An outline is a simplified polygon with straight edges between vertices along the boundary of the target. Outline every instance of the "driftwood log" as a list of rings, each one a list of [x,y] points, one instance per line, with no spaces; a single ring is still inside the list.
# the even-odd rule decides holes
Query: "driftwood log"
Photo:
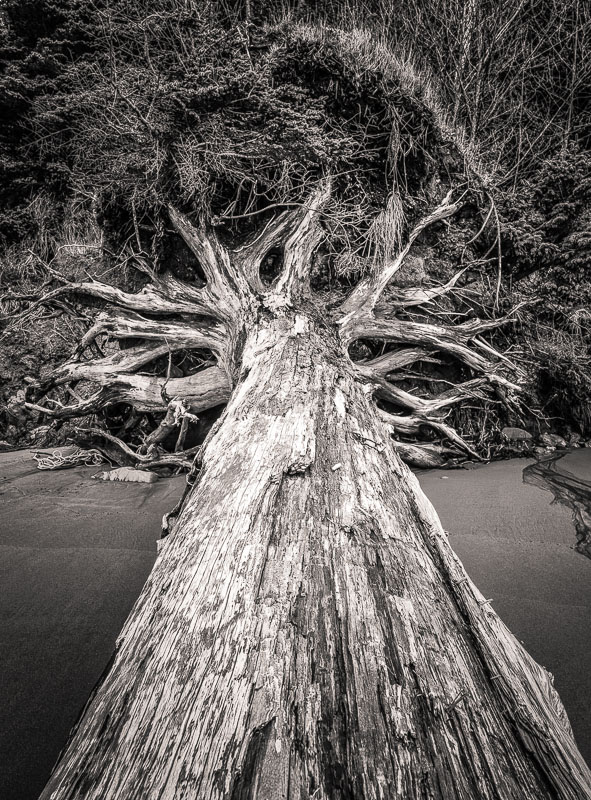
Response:
[[[455,446],[471,448],[442,421],[442,409],[488,387],[512,388],[493,355],[478,344],[478,335],[496,322],[474,320],[454,328],[385,318],[375,311],[378,299],[421,229],[457,209],[450,196],[415,230],[399,257],[360,283],[343,305],[329,314],[315,303],[307,286],[313,254],[322,237],[319,215],[331,187],[322,183],[305,209],[283,214],[240,251],[226,249],[211,230],[197,226],[171,208],[171,219],[203,267],[208,284],[187,294],[163,280],[142,295],[110,294],[115,307],[96,323],[116,335],[141,338],[142,344],[89,364],[70,363],[50,376],[53,383],[75,379],[79,370],[95,370],[98,404],[114,391],[139,408],[152,404],[161,387],[137,378],[135,370],[155,352],[166,325],[166,347],[206,346],[218,356],[217,364],[167,389],[192,412],[229,397],[228,405],[199,452],[198,475],[164,541],[156,565],[119,638],[112,663],[88,703],[43,794],[43,800],[141,798],[372,800],[376,798],[491,800],[578,800],[591,797],[591,775],[576,747],[566,715],[548,673],[531,659],[467,576],[418,482],[399,458],[400,445],[391,434],[433,424]],[[473,370],[473,379],[443,396],[426,398],[399,391],[387,378],[392,369],[442,354],[452,355]],[[399,351],[360,365],[352,363],[348,346],[365,337],[400,343]],[[284,251],[283,270],[273,285],[265,288],[258,274],[264,254],[281,244]],[[380,413],[373,401],[375,394],[393,398],[400,414]],[[166,311],[168,322],[151,323],[155,313]]]

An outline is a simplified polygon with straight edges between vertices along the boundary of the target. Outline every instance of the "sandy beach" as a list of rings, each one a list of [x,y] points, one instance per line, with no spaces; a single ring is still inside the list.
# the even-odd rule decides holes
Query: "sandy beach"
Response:
[[[529,462],[523,458],[495,463],[471,470],[432,471],[419,475],[422,487],[435,506],[452,545],[471,577],[487,598],[493,598],[493,607],[534,658],[554,675],[555,683],[568,713],[578,745],[587,762],[591,762],[591,560],[573,550],[576,540],[571,511],[563,505],[553,502],[553,494],[522,482],[522,471]],[[559,461],[561,469],[586,475],[591,483],[591,450],[578,450]]]
[[[0,759],[0,799],[5,800],[31,800],[37,798],[80,710],[109,659],[119,631],[153,564],[162,514],[173,506],[184,486],[184,476],[149,485],[93,481],[97,467],[48,472],[38,471],[29,451],[0,454]],[[512,460],[467,470],[425,472],[418,478],[438,511],[454,547],[473,579],[530,653],[553,673],[583,755],[591,762],[591,561],[572,550],[575,541],[570,509],[552,502],[552,493],[522,483],[521,474],[528,461]],[[578,451],[564,458],[560,466],[591,482],[591,451]]]

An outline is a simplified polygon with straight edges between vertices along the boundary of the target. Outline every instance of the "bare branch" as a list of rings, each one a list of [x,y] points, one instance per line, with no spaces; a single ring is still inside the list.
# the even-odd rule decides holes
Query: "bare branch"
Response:
[[[104,430],[92,427],[82,429],[84,433],[90,433],[99,436],[116,445],[125,455],[139,463],[142,467],[147,469],[151,467],[158,466],[175,465],[187,468],[191,466],[191,459],[200,450],[200,446],[177,452],[173,454],[159,452],[156,457],[153,450],[146,454],[137,453],[120,439],[112,434]]]
[[[169,401],[164,418],[161,421],[156,429],[149,434],[141,448],[142,452],[149,453],[151,448],[163,441],[177,428],[183,428],[186,434],[189,422],[198,422],[198,417],[189,411],[185,403],[182,399],[176,397]],[[175,451],[182,449],[175,445]],[[177,437],[177,446],[178,444],[178,435]]]
[[[437,364],[442,363],[440,359],[434,358],[430,352],[422,348],[406,348],[398,350],[394,350],[363,364],[363,367],[370,370],[376,376],[386,377],[389,373],[418,362],[433,363]]]
[[[459,279],[466,271],[470,267],[464,267],[453,276],[446,284],[436,287],[425,289],[419,287],[415,287],[407,289],[397,289],[393,296],[388,298],[388,305],[403,308],[429,303],[434,299],[444,295],[450,291],[456,284]]]
[[[385,288],[392,278],[401,267],[413,244],[418,237],[427,227],[452,215],[461,207],[461,199],[452,203],[452,191],[450,191],[439,206],[427,216],[420,221],[411,232],[405,246],[395,258],[384,264],[380,270],[361,280],[342,306],[344,316],[340,323],[345,326],[357,315],[372,312],[380,296]]]
[[[100,334],[108,333],[118,338],[138,338],[170,343],[171,349],[182,349],[201,348],[210,349],[219,356],[225,354],[227,338],[225,326],[221,323],[204,320],[199,323],[191,323],[148,319],[132,312],[127,312],[116,309],[108,309],[99,314],[94,324],[84,336],[78,348],[79,354]]]
[[[500,326],[507,319],[488,321],[475,320],[458,326],[452,327],[392,319],[386,320],[372,317],[358,318],[354,328],[348,331],[350,340],[364,338],[398,342],[407,345],[417,345],[450,354],[477,371],[484,372],[491,370],[491,364],[486,358],[470,349],[467,342],[481,331]]]
[[[98,384],[100,388],[94,394],[71,405],[56,404],[51,408],[34,403],[24,402],[23,406],[29,409],[39,411],[53,418],[61,419],[87,415],[115,403],[127,403],[138,411],[149,412],[166,410],[170,399],[182,400],[185,406],[194,414],[227,402],[230,392],[229,380],[223,370],[218,367],[210,367],[187,377],[169,379],[157,376],[121,373],[122,374],[92,372],[88,379]]]
[[[181,283],[170,274],[156,279],[154,283],[147,286],[137,293],[125,292],[109,284],[97,281],[71,282],[47,265],[44,265],[54,279],[62,283],[60,287],[40,295],[25,296],[16,299],[20,301],[33,300],[24,311],[18,314],[7,315],[4,319],[16,321],[24,319],[38,307],[54,303],[61,297],[68,294],[80,294],[103,300],[124,309],[149,313],[205,315],[215,317],[217,314],[214,301],[207,296],[207,292]]]
[[[404,416],[391,414],[379,408],[379,413],[386,423],[391,426],[395,433],[410,436],[419,434],[422,427],[429,427],[447,438],[456,445],[476,459],[481,460],[477,452],[450,426],[439,420],[432,419],[415,416]]]
[[[106,357],[90,361],[84,361],[74,360],[61,365],[33,385],[48,391],[49,388],[73,381],[84,380],[94,381],[106,376],[126,373],[130,374],[135,372],[145,365],[177,348],[168,343],[162,344],[156,344],[150,343],[131,348],[118,351]]]

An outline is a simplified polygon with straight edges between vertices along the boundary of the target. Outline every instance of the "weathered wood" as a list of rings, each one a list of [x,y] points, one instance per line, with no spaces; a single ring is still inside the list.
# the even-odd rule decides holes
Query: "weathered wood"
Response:
[[[452,202],[453,191],[450,191],[441,202],[439,206],[418,222],[409,235],[405,246],[394,256],[389,259],[376,270],[359,282],[343,304],[344,324],[347,324],[357,316],[371,314],[384,290],[395,274],[402,266],[414,243],[420,235],[427,227],[456,213],[461,206],[461,197],[458,201]],[[455,278],[459,278],[459,273]]]
[[[153,284],[135,295],[95,282],[63,285],[32,303],[54,302],[64,292],[87,294],[110,303],[79,343],[77,358],[30,387],[37,391],[63,385],[77,400],[72,406],[24,404],[57,418],[91,413],[112,402],[126,402],[138,411],[168,411],[162,424],[147,438],[148,453],[135,452],[115,435],[94,429],[139,465],[191,465],[186,496],[168,517],[157,563],[121,634],[111,666],[89,702],[43,795],[43,800],[391,800],[591,800],[591,776],[575,746],[565,713],[546,672],[532,661],[465,574],[433,510],[399,456],[421,465],[441,464],[445,445],[397,442],[391,434],[409,437],[427,426],[473,455],[470,445],[442,420],[447,407],[492,387],[501,397],[517,387],[500,373],[503,357],[478,336],[510,319],[472,320],[454,327],[382,316],[374,311],[381,294],[424,228],[458,210],[450,195],[412,230],[405,247],[355,288],[333,320],[325,309],[316,310],[309,286],[310,268],[322,235],[321,214],[330,196],[330,180],[321,181],[306,205],[284,213],[243,246],[230,251],[211,228],[170,209],[171,222],[198,259],[207,282],[202,288],[187,286],[170,275],[151,275]],[[414,361],[436,361],[441,353],[456,358],[477,375],[435,397],[422,397],[403,390],[386,378]],[[230,403],[199,449],[162,453],[156,443],[178,426],[177,448],[183,447],[187,415],[226,401]],[[138,371],[153,359],[179,349],[208,349],[217,364],[187,377],[143,375]],[[347,348],[358,339],[379,339],[401,346],[370,362],[352,364]],[[283,271],[267,291],[260,280],[260,265],[270,247],[283,247]],[[99,346],[103,336],[137,340],[133,348],[82,362],[86,348]],[[454,287],[460,272],[443,287],[399,293],[399,305],[423,304]],[[372,395],[411,411],[409,417],[377,411]],[[70,383],[94,381],[96,393],[85,399]]]
[[[374,376],[385,377],[390,373],[418,362],[435,363],[441,363],[440,359],[434,358],[428,350],[416,347],[414,348],[402,348],[390,351],[370,361],[364,362],[360,365],[365,369],[370,371]]]
[[[331,190],[331,181],[327,179],[321,182],[308,201],[303,212],[299,217],[297,226],[285,241],[284,267],[272,294],[272,306],[276,306],[278,297],[282,297],[287,305],[291,305],[305,297],[309,289],[309,279],[311,268],[311,261],[314,251],[323,238],[322,229],[320,225],[319,215],[330,198]]]
[[[60,283],[59,287],[43,294],[39,297],[31,296],[32,302],[24,313],[28,314],[41,304],[45,305],[66,294],[78,294],[96,298],[131,311],[171,314],[200,314],[217,317],[218,313],[206,288],[198,288],[181,282],[169,273],[161,276],[150,273],[151,282],[137,293],[125,292],[112,285],[95,280],[80,282],[69,281],[61,274],[47,265],[45,266],[52,278]]]
[[[183,401],[193,414],[227,402],[230,392],[230,384],[225,372],[218,367],[209,367],[195,374],[180,378],[167,378],[151,375],[118,373],[96,369],[92,363],[80,365],[77,375],[78,379],[86,379],[95,382],[99,388],[90,396],[70,405],[54,404],[50,407],[24,401],[23,407],[41,412],[56,419],[65,419],[92,413],[115,403],[126,403],[138,411],[150,412],[167,410],[169,400],[175,398]]]
[[[428,288],[418,287],[413,287],[405,289],[396,289],[388,298],[388,303],[389,307],[407,308],[431,303],[435,298],[440,297],[450,292],[455,286],[460,277],[469,269],[465,267],[460,270],[445,284]]]
[[[198,418],[188,410],[187,405],[180,399],[176,397],[169,402],[166,409],[166,414],[156,429],[147,436],[140,450],[141,453],[149,453],[152,447],[162,442],[174,431],[178,431],[177,442],[175,446],[175,451],[182,450],[182,439],[179,447],[179,441],[181,426],[184,428],[183,441],[185,437],[189,421],[198,422]]]
[[[433,350],[450,354],[476,371],[486,372],[492,369],[492,363],[468,346],[468,342],[481,331],[500,326],[505,320],[482,321],[476,320],[468,324],[446,327],[434,324],[414,322],[405,320],[381,318],[373,315],[361,316],[352,322],[343,324],[342,335],[350,341],[362,338],[372,338],[395,342],[429,347]]]
[[[196,257],[207,279],[207,292],[214,302],[218,317],[227,321],[234,320],[239,313],[247,307],[252,295],[252,291],[245,273],[230,257],[228,249],[222,245],[213,229],[203,224],[193,225],[186,216],[170,205],[169,214],[172,224]]]
[[[418,434],[422,427],[430,428],[448,439],[476,459],[481,460],[477,452],[450,426],[439,420],[427,417],[394,415],[380,409],[379,414],[394,433],[410,436]],[[405,447],[399,443],[397,447],[399,455],[409,464],[423,467],[428,466],[432,467],[441,466],[444,461],[440,458],[433,458],[430,464],[425,463],[426,456],[421,463],[416,454],[421,452],[419,445],[406,446],[406,458],[405,454]],[[422,449],[429,446],[424,444]],[[415,454],[414,458],[408,458]]]
[[[79,348],[80,353],[99,335],[108,334],[116,338],[137,338],[170,343],[170,350],[181,349],[198,349],[207,348],[220,355],[224,353],[227,339],[227,329],[223,324],[209,320],[194,321],[150,319],[136,313],[115,308],[106,310],[99,314],[94,324],[82,339]]]
[[[83,380],[99,380],[107,376],[125,373],[134,373],[161,356],[169,354],[177,349],[183,349],[183,344],[179,343],[178,348],[168,342],[163,344],[151,342],[135,347],[116,351],[105,357],[88,361],[72,360],[63,364],[46,374],[32,385],[45,391],[68,382]]]
[[[245,243],[233,251],[233,259],[241,268],[248,280],[254,292],[258,294],[264,293],[265,288],[260,276],[260,266],[266,255],[274,248],[283,249],[286,240],[293,232],[299,223],[302,215],[301,208],[296,210],[286,210],[272,219],[259,231]]]
[[[266,310],[251,329],[243,350],[241,373],[222,420],[206,444],[199,477],[120,636],[112,666],[89,703],[43,795],[43,800],[137,798],[221,800],[426,798],[453,800],[580,800],[591,797],[591,776],[576,748],[566,716],[548,674],[527,655],[465,573],[419,484],[400,460],[367,391],[348,361],[344,342],[313,317],[302,313],[269,314]]]

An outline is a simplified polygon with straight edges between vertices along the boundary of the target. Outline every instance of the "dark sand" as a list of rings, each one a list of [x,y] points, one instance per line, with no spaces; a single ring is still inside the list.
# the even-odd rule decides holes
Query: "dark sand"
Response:
[[[552,493],[522,483],[521,473],[529,461],[517,459],[495,463],[471,470],[431,471],[419,475],[422,488],[433,503],[450,538],[450,542],[477,586],[487,598],[493,598],[493,607],[534,658],[554,675],[556,687],[566,708],[578,745],[587,762],[591,763],[591,560],[573,550],[576,540],[570,509],[553,501]],[[560,460],[560,468],[591,480],[591,449],[574,451]]]
[[[29,452],[0,453],[0,800],[31,800],[37,798],[77,716],[112,653],[117,636],[153,565],[162,514],[173,507],[183,487],[184,477],[149,485],[97,481],[90,479],[100,468],[78,468],[52,472],[38,471]]]
[[[0,453],[0,800],[33,800],[37,798],[79,712],[112,653],[116,637],[154,562],[161,515],[173,506],[185,483],[182,477],[150,485],[108,483],[90,480],[98,467],[50,472],[37,471],[29,452]],[[420,475],[421,483],[438,510],[452,543],[474,580],[533,656],[553,673],[583,753],[591,762],[591,714],[588,700],[591,695],[591,561],[573,552],[574,533],[567,508],[551,504],[552,494],[521,483],[521,473],[527,462],[514,460],[467,471],[430,472]],[[580,451],[566,458],[576,460],[563,466],[591,480],[591,451]]]

